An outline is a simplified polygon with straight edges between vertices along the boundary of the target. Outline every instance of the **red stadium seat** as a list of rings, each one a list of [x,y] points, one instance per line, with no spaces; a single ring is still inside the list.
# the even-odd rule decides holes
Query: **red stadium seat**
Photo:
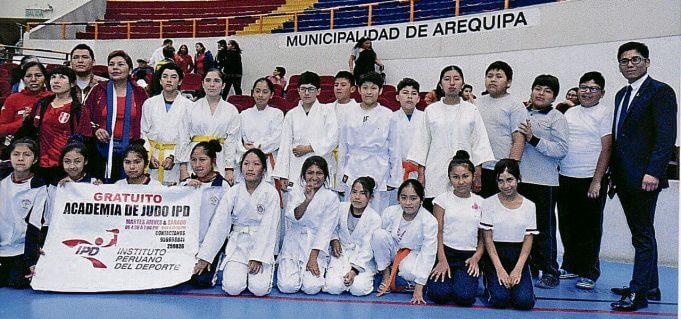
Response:
[[[360,90],[357,90],[353,92],[352,97],[356,101],[359,103],[361,103],[362,99],[360,94],[359,91]]]
[[[320,82],[323,87],[326,84],[330,84],[332,87],[335,81],[335,77],[330,75],[323,75],[321,76],[320,77]]]
[[[381,97],[378,99],[378,103],[385,107],[386,107],[393,111],[400,109],[400,105],[398,101],[395,99],[386,99]]]
[[[11,93],[11,87],[10,83],[6,80],[0,80],[0,97],[6,97],[10,95]]]
[[[201,89],[202,81],[202,76],[199,74],[189,74],[185,75],[181,85],[181,90],[184,91],[198,91]]]
[[[268,104],[272,107],[276,108],[280,110],[285,113],[289,110],[291,109],[291,107],[287,101],[283,97],[279,96],[273,96],[270,100]]]
[[[423,111],[428,105],[424,99],[422,99],[417,103],[416,108],[417,109]]]
[[[239,112],[241,112],[246,109],[252,107],[255,103],[253,97],[245,95],[232,95],[228,97],[227,102],[234,104],[237,108]]]
[[[298,90],[288,90],[285,98],[288,103],[288,104],[290,107],[291,108],[295,107],[300,99],[300,96]]]
[[[109,78],[108,71],[108,67],[105,65],[94,65],[92,71],[95,75],[103,77],[108,79]]]

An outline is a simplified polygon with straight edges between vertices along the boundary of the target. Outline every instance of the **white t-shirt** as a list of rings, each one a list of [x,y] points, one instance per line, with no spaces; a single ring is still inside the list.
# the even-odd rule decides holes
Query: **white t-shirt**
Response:
[[[443,235],[443,241],[444,245],[457,250],[466,251],[472,251],[476,250],[478,241],[478,229],[481,219],[483,198],[475,194],[471,194],[470,198],[460,198],[449,191],[439,195],[434,199],[433,204],[440,206],[445,210],[444,216]]]
[[[568,154],[560,162],[560,174],[566,176],[577,178],[590,178],[594,175],[599,155],[602,149],[601,138],[612,134],[613,112],[613,108],[600,104],[589,107],[578,106],[568,109],[565,115],[569,127]]]
[[[484,200],[482,217],[480,223],[480,228],[484,230],[493,230],[493,238],[495,242],[503,242],[518,243],[523,242],[525,235],[539,235],[536,224],[536,211],[535,204],[531,201],[524,197],[521,206],[515,209],[509,209],[503,206],[500,201],[498,194]]]

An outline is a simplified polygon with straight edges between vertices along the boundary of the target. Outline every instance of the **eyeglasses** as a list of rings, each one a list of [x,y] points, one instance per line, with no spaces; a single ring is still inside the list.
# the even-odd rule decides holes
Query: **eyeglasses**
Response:
[[[583,92],[597,93],[597,92],[601,91],[601,89],[600,87],[592,86],[579,86],[579,90]]]
[[[640,56],[635,56],[630,59],[626,58],[623,58],[619,60],[619,65],[621,66],[625,66],[629,64],[630,61],[633,65],[637,65],[641,63],[641,62],[646,59]]]
[[[315,93],[318,89],[315,87],[300,87],[298,88],[299,92],[304,93]]]

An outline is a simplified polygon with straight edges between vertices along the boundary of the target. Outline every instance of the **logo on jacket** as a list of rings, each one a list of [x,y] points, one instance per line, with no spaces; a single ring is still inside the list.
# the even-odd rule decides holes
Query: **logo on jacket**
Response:
[[[28,199],[24,199],[21,201],[21,205],[22,209],[27,209],[31,207],[32,202]]]
[[[105,245],[103,245],[105,240],[101,237],[96,238],[94,244],[86,240],[80,239],[76,239],[64,240],[62,243],[70,248],[78,247],[77,248],[74,254],[86,259],[91,262],[94,268],[107,268],[107,266],[99,260],[93,257],[99,253],[101,248],[106,248],[114,246],[117,244],[119,229],[112,229],[110,230],[106,230],[107,233],[111,233],[114,235],[109,242]]]
[[[58,120],[60,123],[65,124],[67,123],[70,117],[70,114],[65,112],[61,112],[59,117]]]
[[[210,205],[217,205],[219,201],[218,197],[215,195],[214,195],[209,198]]]
[[[265,210],[264,206],[262,204],[258,204],[256,208],[259,215],[260,214],[264,214]]]

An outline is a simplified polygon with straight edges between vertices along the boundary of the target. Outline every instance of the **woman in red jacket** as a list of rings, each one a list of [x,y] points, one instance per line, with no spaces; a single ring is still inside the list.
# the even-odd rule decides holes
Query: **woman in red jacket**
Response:
[[[23,79],[25,87],[22,91],[10,95],[6,100],[0,112],[0,136],[14,135],[21,126],[24,118],[30,115],[36,102],[42,98],[52,95],[53,94],[45,89],[45,84],[47,72],[44,66],[38,62],[29,62],[22,67]]]
[[[107,60],[110,80],[98,83],[92,90],[85,106],[91,116],[92,133],[95,137],[96,147],[99,159],[95,158],[92,162],[91,173],[96,177],[102,179],[106,182],[114,182],[125,177],[122,167],[122,154],[132,140],[140,139],[140,126],[142,107],[143,103],[148,97],[144,89],[138,86],[131,81],[132,60],[127,53],[121,50],[117,50],[110,53]]]

